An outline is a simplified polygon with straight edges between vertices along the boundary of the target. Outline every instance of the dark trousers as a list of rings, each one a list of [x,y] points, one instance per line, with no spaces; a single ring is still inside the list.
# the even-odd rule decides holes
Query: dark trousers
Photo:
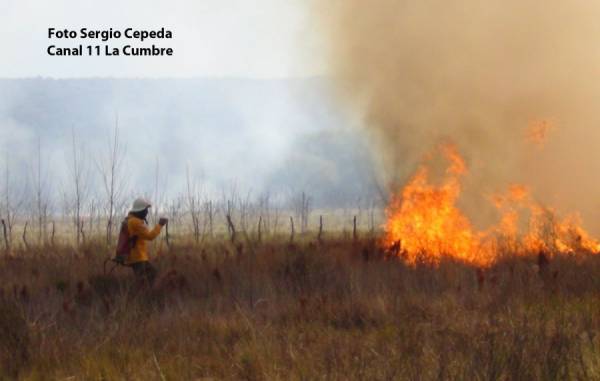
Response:
[[[154,282],[157,275],[157,270],[151,265],[149,261],[143,261],[141,262],[137,262],[130,265],[132,269],[136,278],[141,281],[145,283],[147,282],[149,285],[153,285]]]

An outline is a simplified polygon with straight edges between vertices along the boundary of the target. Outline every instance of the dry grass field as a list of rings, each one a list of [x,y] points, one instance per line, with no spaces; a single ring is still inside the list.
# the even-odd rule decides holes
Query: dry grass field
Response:
[[[1,298],[0,309],[0,357],[3,379],[44,380],[279,380],[333,379],[392,380],[531,380],[600,379],[600,256],[583,254],[555,257],[547,262],[536,257],[507,257],[490,268],[478,269],[455,262],[443,261],[436,267],[424,263],[409,267],[399,259],[387,258],[372,240],[330,240],[323,243],[301,241],[291,244],[285,239],[234,245],[227,242],[210,242],[201,247],[175,247],[160,253],[152,260],[161,273],[157,284],[150,290],[135,283],[129,269],[119,268],[104,276],[102,266],[107,250],[99,246],[87,246],[78,253],[64,246],[15,254],[0,259]]]

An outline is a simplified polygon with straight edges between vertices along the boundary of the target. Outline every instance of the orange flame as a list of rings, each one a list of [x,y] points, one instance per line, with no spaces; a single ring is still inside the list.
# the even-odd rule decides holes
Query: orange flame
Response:
[[[444,146],[442,150],[445,156],[450,162],[445,178],[441,186],[432,185],[428,181],[428,169],[424,166],[420,167],[412,178],[404,188],[401,194],[394,196],[386,212],[388,218],[385,227],[386,234],[385,241],[388,245],[399,245],[403,257],[411,264],[423,259],[436,262],[444,255],[470,262],[475,262],[479,260],[480,234],[474,231],[467,217],[457,208],[456,203],[461,191],[460,182],[460,176],[466,173],[466,166],[462,158],[453,146]]]
[[[384,244],[395,249],[395,254],[402,256],[410,265],[422,261],[436,264],[443,258],[449,258],[480,266],[488,266],[505,254],[529,254],[543,251],[550,255],[558,253],[600,252],[600,243],[589,235],[581,226],[581,222],[577,214],[560,219],[553,209],[543,207],[533,200],[528,189],[522,185],[511,185],[506,193],[491,196],[491,201],[500,214],[499,222],[485,231],[476,231],[469,220],[456,205],[461,192],[461,177],[467,173],[467,168],[464,160],[454,146],[446,145],[440,149],[449,163],[443,180],[439,186],[429,183],[429,168],[425,165],[420,166],[401,192],[393,196],[386,212]],[[522,220],[526,222],[524,230],[519,224]]]

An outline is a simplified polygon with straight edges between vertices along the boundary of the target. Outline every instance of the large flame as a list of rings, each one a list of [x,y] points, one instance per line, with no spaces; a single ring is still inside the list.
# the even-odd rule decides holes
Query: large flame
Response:
[[[466,163],[453,145],[441,146],[441,151],[449,163],[441,184],[435,185],[429,181],[429,167],[425,165],[420,166],[401,192],[393,196],[386,210],[387,220],[385,226],[384,244],[391,248],[393,253],[402,256],[410,265],[422,261],[437,263],[445,257],[481,266],[489,265],[502,256],[513,254],[521,255],[544,252],[548,257],[559,253],[570,254],[600,251],[600,244],[582,228],[580,218],[575,214],[560,218],[552,208],[545,207],[534,201],[529,191],[524,185],[512,185],[505,194],[494,195],[490,199],[501,215],[497,224],[483,231],[477,231],[457,206],[457,201],[461,193],[461,179],[467,172]]]

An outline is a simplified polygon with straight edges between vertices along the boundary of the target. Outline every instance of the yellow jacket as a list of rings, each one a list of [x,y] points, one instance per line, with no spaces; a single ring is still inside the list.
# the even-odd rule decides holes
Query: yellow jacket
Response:
[[[146,242],[155,239],[160,233],[162,227],[158,224],[151,230],[149,230],[144,221],[141,219],[129,214],[128,219],[128,232],[131,237],[137,237],[135,245],[132,249],[126,264],[132,264],[138,262],[148,261],[148,254]]]

